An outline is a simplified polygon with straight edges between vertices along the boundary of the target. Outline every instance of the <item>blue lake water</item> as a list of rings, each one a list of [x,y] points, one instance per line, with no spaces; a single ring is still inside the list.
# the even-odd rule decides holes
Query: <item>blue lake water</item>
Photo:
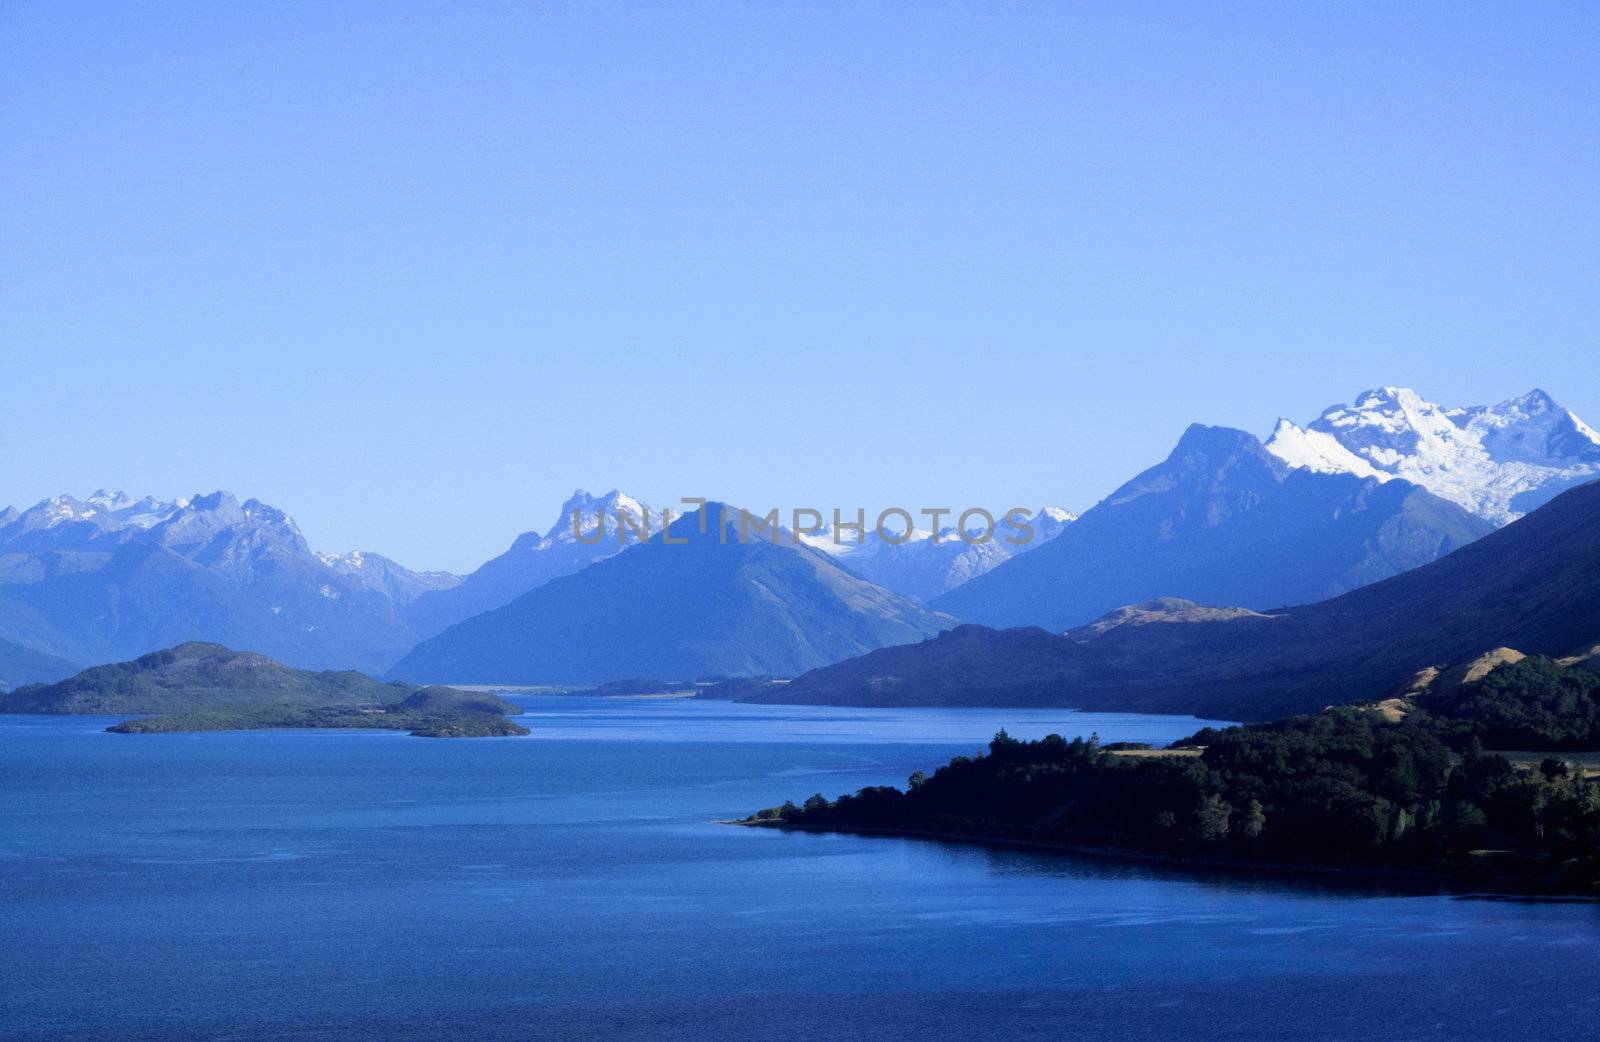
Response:
[[[286,732],[129,736],[104,734],[105,718],[0,717],[0,1035],[10,1038],[490,1039],[596,1037],[653,1038],[1417,1038],[1592,1037],[1600,1020],[1592,963],[1600,936],[1597,906],[1412,895],[911,840],[784,834],[713,823],[788,799],[894,782],[980,746],[1001,725],[1020,737],[1097,732],[1106,740],[1169,741],[1201,726],[1191,719],[1042,711],[841,710],[674,701],[523,698],[535,734],[525,739],[429,740],[376,732]]]

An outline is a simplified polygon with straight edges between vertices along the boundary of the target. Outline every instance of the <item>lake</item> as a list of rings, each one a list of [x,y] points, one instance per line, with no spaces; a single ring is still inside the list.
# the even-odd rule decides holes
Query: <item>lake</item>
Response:
[[[1600,914],[1596,905],[1394,893],[1340,883],[1184,871],[1103,860],[913,840],[779,833],[714,823],[789,799],[893,783],[979,747],[1002,725],[1018,737],[1098,732],[1103,740],[1172,741],[1205,723],[1188,718],[1002,710],[861,710],[668,700],[521,697],[531,737],[436,741],[380,732],[267,732],[128,736],[103,733],[111,718],[0,716],[0,1034],[7,1038],[275,1038],[279,1039],[750,1038],[1396,1038],[1586,1037],[1600,1021],[1600,992],[1592,982]]]

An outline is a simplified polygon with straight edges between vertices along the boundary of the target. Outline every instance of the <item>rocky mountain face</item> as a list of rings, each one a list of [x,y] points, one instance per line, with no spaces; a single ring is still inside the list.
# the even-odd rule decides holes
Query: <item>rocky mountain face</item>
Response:
[[[1407,388],[1385,387],[1360,394],[1353,405],[1333,405],[1304,428],[1281,419],[1266,449],[1293,466],[1326,473],[1341,473],[1384,480],[1408,480],[1498,525],[1518,518],[1566,489],[1600,475],[1600,435],[1540,389],[1489,407],[1444,408]]]
[[[470,618],[423,642],[393,668],[392,675],[431,682],[529,684],[592,684],[625,677],[691,678],[715,675],[789,675],[889,644],[918,640],[953,625],[955,621],[857,576],[783,530],[775,543],[759,536],[741,541],[737,519],[729,529],[721,525],[725,511],[736,520],[739,511],[711,502],[643,544],[532,589],[505,606]]]
[[[968,621],[1000,626],[1037,625],[1056,632],[1081,625],[1115,608],[1164,596],[1261,610],[1318,600],[1421,566],[1490,532],[1494,525],[1410,482],[1291,467],[1245,431],[1192,425],[1167,459],[1130,480],[1040,548],[1007,562],[932,601],[932,606]]]

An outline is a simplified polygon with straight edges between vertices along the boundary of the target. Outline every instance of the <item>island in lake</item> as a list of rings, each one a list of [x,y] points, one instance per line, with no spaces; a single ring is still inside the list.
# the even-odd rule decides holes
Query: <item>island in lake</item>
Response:
[[[1259,724],[1202,730],[1169,750],[1105,746],[1092,739],[1019,741],[1000,731],[982,756],[956,758],[929,777],[914,773],[905,789],[876,786],[830,800],[821,795],[757,812],[742,825],[1027,843],[1205,863],[1406,873],[1479,889],[1600,895],[1600,783],[1590,777],[1593,750],[1600,749],[1600,674],[1594,648],[1564,661],[1499,649],[1453,670],[1425,670],[1389,699]]]
[[[237,651],[216,644],[192,642],[125,662],[94,667],[58,683],[30,685],[0,696],[0,713],[115,715],[147,713],[107,728],[116,733],[163,733],[276,728],[368,728],[403,731],[421,737],[477,737],[527,735],[529,730],[507,718],[522,712],[519,707],[495,695],[440,686],[422,687],[402,682],[384,682],[355,671],[309,671],[294,669],[257,653]]]

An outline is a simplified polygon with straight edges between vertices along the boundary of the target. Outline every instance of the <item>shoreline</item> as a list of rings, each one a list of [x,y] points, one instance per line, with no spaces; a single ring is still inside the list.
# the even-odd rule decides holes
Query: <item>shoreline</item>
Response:
[[[1106,844],[1058,843],[1007,835],[984,836],[922,829],[849,827],[789,824],[781,821],[734,820],[715,822],[719,824],[786,832],[850,835],[866,837],[910,839],[967,846],[982,846],[1089,858],[1126,864],[1140,864],[1192,872],[1216,872],[1239,876],[1309,877],[1404,892],[1409,896],[1442,895],[1465,898],[1506,899],[1600,904],[1600,897],[1529,888],[1497,887],[1487,881],[1475,881],[1444,873],[1419,869],[1327,865],[1220,857],[1199,857],[1165,854]]]

